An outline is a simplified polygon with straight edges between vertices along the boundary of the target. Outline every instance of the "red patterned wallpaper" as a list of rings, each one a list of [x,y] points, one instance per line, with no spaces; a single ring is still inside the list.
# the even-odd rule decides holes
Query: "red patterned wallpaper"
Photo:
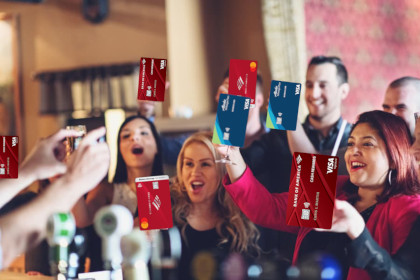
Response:
[[[305,4],[306,26],[306,34],[308,61],[312,56],[321,54],[339,56],[343,61],[349,71],[350,94],[343,104],[343,116],[350,121],[354,121],[357,115],[362,112],[375,109],[381,109],[384,94],[388,85],[392,80],[407,75],[420,77],[420,0],[306,0]]]

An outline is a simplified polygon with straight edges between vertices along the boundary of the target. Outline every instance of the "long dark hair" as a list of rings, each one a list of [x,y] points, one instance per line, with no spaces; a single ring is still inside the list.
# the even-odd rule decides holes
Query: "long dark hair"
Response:
[[[411,143],[411,135],[408,127],[403,119],[392,114],[382,111],[376,110],[361,114],[352,129],[351,132],[360,124],[364,123],[368,124],[371,128],[375,129],[384,142],[386,147],[387,154],[390,165],[393,165],[391,180],[390,184],[387,178],[384,190],[378,198],[378,202],[384,202],[393,196],[401,194],[408,195],[420,194],[420,182],[417,173],[417,168],[414,156],[409,151]],[[344,188],[351,194],[350,188]]]
[[[127,182],[127,167],[125,162],[122,156],[120,148],[120,135],[122,130],[126,124],[135,119],[141,119],[147,122],[149,125],[156,143],[157,152],[153,161],[152,173],[151,176],[162,175],[163,173],[163,169],[162,150],[161,146],[160,137],[153,123],[146,118],[142,116],[134,115],[136,116],[131,116],[127,118],[122,124],[120,128],[118,133],[117,146],[117,163],[115,173],[115,175],[113,179],[113,183],[123,183]]]

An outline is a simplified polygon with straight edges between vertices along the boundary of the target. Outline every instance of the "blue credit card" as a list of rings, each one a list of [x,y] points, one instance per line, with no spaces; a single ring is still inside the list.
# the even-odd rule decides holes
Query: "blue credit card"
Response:
[[[267,128],[282,130],[296,130],[297,117],[298,113],[300,96],[301,88],[301,84],[297,83],[278,81],[273,80],[271,84],[271,88],[270,92],[269,101],[266,123]]]
[[[245,135],[250,103],[250,98],[239,96],[237,95],[221,94],[219,99],[212,141],[213,143],[241,147],[244,145]]]

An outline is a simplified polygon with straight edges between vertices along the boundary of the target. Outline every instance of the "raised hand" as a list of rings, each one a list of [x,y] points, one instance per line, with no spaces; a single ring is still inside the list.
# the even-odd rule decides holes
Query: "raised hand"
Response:
[[[62,162],[65,156],[65,146],[62,141],[67,137],[75,137],[80,136],[81,133],[73,130],[68,130],[62,129],[45,139],[40,140],[25,159],[21,166],[21,171],[35,177],[32,180],[40,180],[55,176],[56,175],[65,173],[68,167]]]
[[[363,231],[365,226],[365,222],[360,214],[351,204],[346,201],[336,199],[335,204],[332,223],[332,226],[330,230],[322,229],[315,229],[318,231],[325,231],[342,233],[346,233],[352,240],[358,237]]]
[[[99,183],[106,175],[109,167],[110,159],[110,154],[108,146],[106,143],[97,143],[98,139],[105,135],[106,129],[102,127],[92,131],[85,136],[78,148],[71,156],[68,163],[68,171],[65,175],[69,180],[73,181],[80,182],[79,191],[83,194],[89,191]]]

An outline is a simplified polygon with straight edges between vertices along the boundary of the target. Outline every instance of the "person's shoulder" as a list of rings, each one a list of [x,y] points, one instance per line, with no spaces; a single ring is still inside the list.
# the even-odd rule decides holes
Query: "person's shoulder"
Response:
[[[351,130],[353,126],[353,124],[348,121],[346,121],[346,130]]]
[[[409,223],[413,220],[420,215],[420,195],[397,195],[387,199],[389,200],[381,204],[381,209],[386,211],[387,215],[385,216],[394,224],[399,225]]]
[[[392,197],[391,197],[387,203],[391,204],[392,206],[397,208],[401,207],[400,211],[414,211],[420,214],[420,195],[397,195]]]

